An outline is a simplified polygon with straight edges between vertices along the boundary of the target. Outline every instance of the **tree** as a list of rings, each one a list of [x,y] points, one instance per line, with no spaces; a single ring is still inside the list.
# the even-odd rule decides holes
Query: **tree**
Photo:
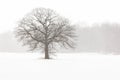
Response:
[[[37,9],[33,9],[33,11],[25,16],[19,23],[15,30],[16,34],[16,36],[19,40],[23,42],[24,45],[28,45],[30,49],[30,50],[34,51],[32,50],[38,50],[40,49],[44,51],[45,55],[45,59],[50,59],[49,54],[53,52],[52,51],[56,49],[57,46],[68,47],[74,48],[73,43],[74,45],[73,39],[75,36],[74,32],[75,30],[74,26],[70,24],[69,20],[58,15],[57,13],[50,9],[42,8],[35,8]]]

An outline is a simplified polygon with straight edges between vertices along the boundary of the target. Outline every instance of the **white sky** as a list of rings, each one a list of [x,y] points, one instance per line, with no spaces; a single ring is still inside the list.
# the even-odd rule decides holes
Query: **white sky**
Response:
[[[17,21],[19,21],[23,16],[29,12],[34,8],[41,7],[50,8],[54,10],[59,13],[59,14],[68,18],[73,22],[79,24],[77,23],[82,23],[82,24],[86,23],[89,24],[105,22],[120,22],[120,0],[0,0],[0,33],[5,32],[3,31],[13,30],[13,29],[16,25]]]

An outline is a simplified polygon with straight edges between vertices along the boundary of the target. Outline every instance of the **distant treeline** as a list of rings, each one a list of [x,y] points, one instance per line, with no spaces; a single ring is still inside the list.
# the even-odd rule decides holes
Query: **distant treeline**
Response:
[[[115,53],[119,54],[120,52],[120,24],[105,23],[103,24],[97,24],[90,27],[80,27],[79,31],[78,32],[78,36],[77,49],[78,53],[79,51],[82,52],[94,52],[109,53]]]

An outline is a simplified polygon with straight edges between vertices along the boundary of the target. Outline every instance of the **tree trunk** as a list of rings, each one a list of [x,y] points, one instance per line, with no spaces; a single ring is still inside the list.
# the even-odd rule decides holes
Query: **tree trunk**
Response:
[[[45,44],[45,59],[49,59],[48,47],[48,44]]]

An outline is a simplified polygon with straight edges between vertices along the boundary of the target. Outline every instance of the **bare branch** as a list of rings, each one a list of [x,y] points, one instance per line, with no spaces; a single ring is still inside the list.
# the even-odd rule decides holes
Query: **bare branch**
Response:
[[[52,10],[50,9],[41,8],[37,8],[33,10],[30,14],[25,16],[20,22],[16,30],[16,37],[17,35],[19,39],[22,40],[25,45],[29,45],[31,49],[32,50],[33,50],[37,49],[42,48],[45,53],[48,59],[48,52],[53,52],[51,51],[56,49],[56,47],[55,45],[61,45],[59,46],[63,45],[64,47],[68,46],[72,48],[73,48],[73,40],[72,40],[74,37],[75,36],[74,31],[74,26],[71,25],[68,19],[64,18],[60,16]]]

